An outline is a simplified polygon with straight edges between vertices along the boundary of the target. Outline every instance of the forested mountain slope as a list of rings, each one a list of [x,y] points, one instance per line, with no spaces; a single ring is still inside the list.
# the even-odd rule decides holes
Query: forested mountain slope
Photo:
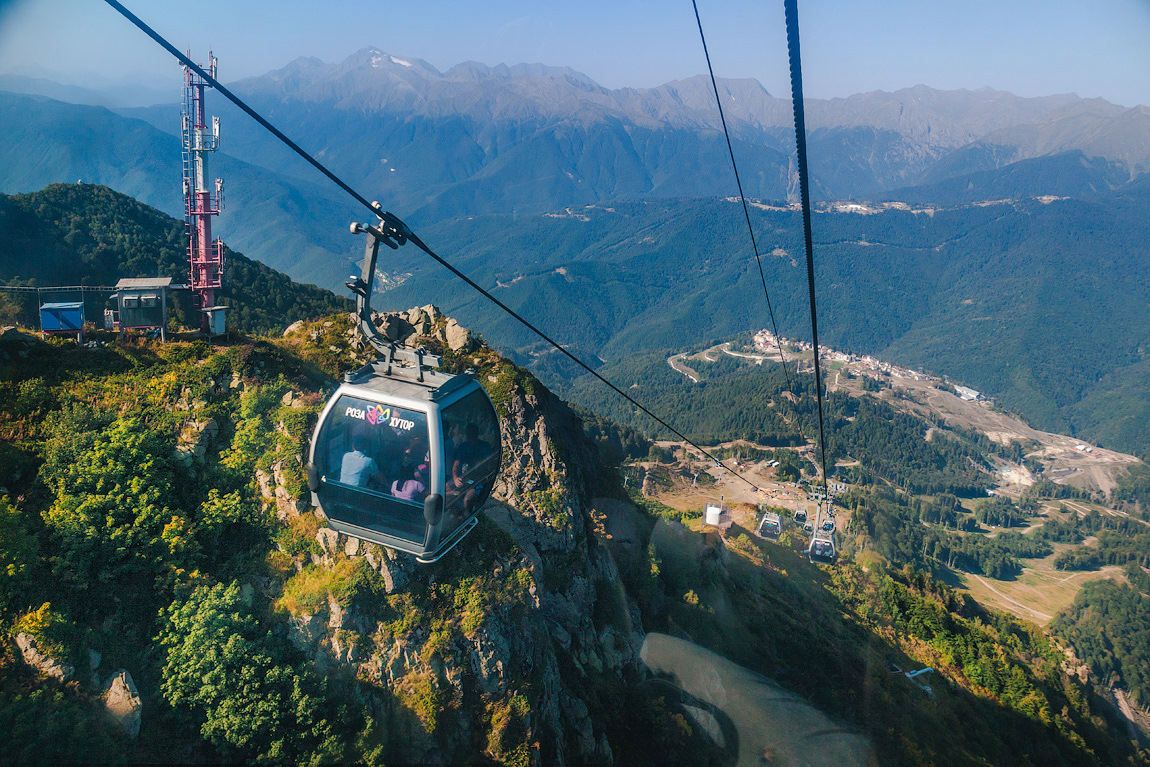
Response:
[[[813,219],[821,337],[832,348],[880,355],[896,363],[944,374],[997,398],[1041,429],[1080,435],[1135,454],[1150,448],[1150,396],[1144,372],[1150,347],[1150,235],[1145,218],[1146,184],[1136,183],[1121,191],[1083,200],[1023,200],[945,208],[891,208],[869,215],[822,210]],[[739,203],[732,200],[613,202],[531,217],[496,216],[459,219],[426,229],[424,240],[564,344],[627,368],[626,355],[657,349],[677,350],[695,343],[770,326]],[[800,215],[794,210],[754,206],[750,209],[781,334],[805,339],[809,332]],[[414,275],[377,302],[401,306],[429,296],[500,344],[529,353],[538,339],[415,253],[400,251],[383,268]],[[575,373],[560,365],[558,374]]]
[[[606,89],[571,69],[530,65],[488,67],[471,61],[441,73],[427,63],[365,48],[337,65],[304,58],[266,75],[234,83],[232,87],[351,184],[415,226],[480,214],[533,214],[616,199],[726,196],[736,191],[708,82],[701,76],[648,89]],[[1069,95],[1027,99],[994,90],[944,91],[918,86],[891,93],[877,92],[807,103],[815,199],[889,198],[894,194],[938,204],[998,197],[1073,196],[1125,184],[1149,167],[1150,120],[1144,107],[1131,109]],[[179,106],[175,103],[120,111],[0,92],[0,111],[12,126],[0,153],[0,192],[30,192],[54,182],[86,181],[108,185],[170,213],[179,214]],[[294,278],[338,290],[353,254],[340,230],[355,209],[305,163],[222,98],[209,98],[209,109],[223,118],[223,149],[211,166],[226,182],[227,211],[219,230],[237,248]],[[721,80],[746,192],[756,198],[782,200],[795,194],[790,102],[773,97],[754,80]],[[1082,162],[1055,159],[1081,152]]]
[[[188,282],[185,224],[109,188],[92,184],[56,184],[34,193],[0,197],[0,284],[33,286],[88,285],[113,286],[121,277],[170,276],[177,285]],[[266,266],[227,248],[224,290],[218,295],[232,308],[227,316],[230,325],[247,333],[275,333],[295,320],[319,317],[351,306],[348,300],[314,286],[300,284]],[[35,327],[38,321],[31,295],[0,293],[0,306],[7,306],[6,323],[18,319]],[[189,294],[177,294],[172,316],[187,327],[198,327],[198,319],[187,316],[191,310]],[[102,300],[93,296],[89,319],[99,322]]]
[[[1146,760],[1107,719],[1091,688],[1061,671],[1062,654],[1042,633],[983,609],[920,572],[850,564],[827,570],[804,563],[793,551],[734,532],[726,540],[708,540],[657,508],[634,508],[574,414],[530,375],[478,344],[448,358],[449,367],[474,366],[504,416],[504,471],[481,527],[440,563],[428,567],[335,534],[309,507],[298,456],[336,374],[354,364],[346,314],[308,324],[288,337],[212,351],[200,344],[139,342],[91,350],[64,344],[35,344],[1,362],[0,477],[0,615],[6,638],[0,661],[0,750],[6,763],[264,760],[402,763],[728,764],[749,756],[734,729],[746,714],[735,700],[705,701],[684,690],[684,679],[656,677],[639,648],[658,631],[720,654],[744,667],[734,671],[760,687],[764,672],[781,691],[767,726],[755,732],[777,758],[796,759],[845,735],[839,757],[860,764],[1145,764]],[[123,670],[131,674],[143,715],[120,720],[140,734],[131,740],[102,712],[101,692]],[[13,637],[74,668],[67,684],[37,673],[23,661]],[[887,664],[936,666],[932,699]]]
[[[0,193],[31,193],[53,183],[84,183],[105,185],[174,216],[183,217],[178,110],[165,132],[137,119],[126,118],[101,107],[68,104],[44,98],[0,92],[0,108],[8,138],[0,147]],[[344,233],[355,206],[313,179],[288,181],[252,162],[255,158],[238,159],[230,153],[225,126],[221,150],[210,159],[211,176],[224,178],[224,211],[213,229],[226,243],[277,270],[291,273],[295,280],[336,288],[347,275],[349,258],[355,254]]]

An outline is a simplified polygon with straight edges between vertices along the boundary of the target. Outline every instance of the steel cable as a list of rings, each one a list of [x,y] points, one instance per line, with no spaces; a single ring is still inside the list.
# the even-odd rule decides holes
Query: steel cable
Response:
[[[376,216],[380,217],[434,260],[583,369],[670,432],[720,466],[721,462],[705,449],[693,441],[608,380],[565,348],[436,253],[414,234],[407,225],[394,215],[380,210],[307,152],[290,139],[187,56],[183,54],[152,28],[116,0],[104,1],[206,82],[284,143]],[[755,490],[758,485],[732,469],[726,469]]]
[[[784,353],[766,283],[760,255],[753,229],[748,206],[743,190],[724,113],[699,14],[696,0],[692,0],[695,15],[720,118],[746,221],[768,308],[770,318],[780,356],[780,362],[786,380],[787,388],[793,391],[785,361]]]
[[[797,0],[784,0],[790,76],[798,163],[798,167],[806,259],[816,392],[818,408],[820,451],[824,495],[828,494],[826,459],[826,448],[820,355],[818,337],[814,266],[808,176],[807,152],[797,11]]]

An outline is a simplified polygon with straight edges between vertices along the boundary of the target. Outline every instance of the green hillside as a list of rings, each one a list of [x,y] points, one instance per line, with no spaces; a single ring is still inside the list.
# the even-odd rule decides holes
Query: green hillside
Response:
[[[958,596],[944,581],[950,566],[1010,579],[1023,559],[1050,554],[1053,541],[1072,543],[1068,567],[1090,566],[1084,553],[1129,566],[1129,581],[1144,589],[1141,523],[1096,514],[1072,526],[1051,519],[1032,532],[983,535],[982,524],[1016,525],[1034,504],[962,506],[958,495],[982,495],[991,445],[969,433],[936,429],[868,399],[830,397],[831,453],[860,461],[848,470],[856,489],[838,500],[852,514],[839,567],[816,567],[798,555],[802,541],[788,531],[776,546],[739,524],[721,538],[699,533],[697,515],[676,512],[622,487],[619,461],[647,447],[638,433],[597,416],[581,417],[530,374],[481,343],[453,354],[435,336],[422,339],[453,373],[471,366],[503,415],[504,465],[495,496],[478,528],[442,561],[430,567],[335,533],[309,505],[302,463],[317,416],[340,374],[356,364],[345,301],[234,255],[239,319],[272,333],[222,346],[134,339],[97,348],[11,339],[0,342],[0,727],[3,763],[408,763],[727,765],[749,758],[795,762],[794,742],[828,744],[833,736],[851,762],[902,765],[1148,765],[1150,760],[1089,681],[1066,673],[1061,649],[1047,633]],[[127,270],[182,270],[182,224],[103,187],[55,185],[39,193],[0,198],[0,276],[13,280],[109,282]],[[799,475],[805,462],[790,450],[815,430],[811,383],[800,377],[794,400],[784,397],[778,371],[723,361],[698,364],[701,383],[689,388],[657,352],[623,359],[603,369],[700,440],[748,437],[770,443],[785,466]],[[1095,587],[1057,625],[1087,664],[1145,700],[1141,594]],[[778,689],[777,707],[693,693],[691,674],[721,670],[759,690]],[[724,659],[663,674],[641,648],[662,634]],[[130,673],[142,715],[107,716],[105,695]],[[892,670],[932,666],[931,693]],[[1133,474],[1120,488],[1129,504],[1145,497],[1145,474]],[[647,429],[613,401],[595,401],[596,411]],[[1120,640],[1115,658],[1090,638],[1099,624]],[[285,337],[280,328],[298,317],[315,318]],[[594,395],[577,379],[570,389],[590,403]],[[1087,533],[1100,542],[1091,552],[1078,550]]]
[[[1150,236],[1144,214],[1145,188],[1094,200],[1029,201],[917,211],[892,209],[872,215],[825,212],[816,214],[814,224],[821,340],[838,349],[879,355],[891,361],[945,375],[987,393],[1040,428],[1069,433],[1137,453],[1150,445],[1146,378],[1142,373],[1150,347]],[[429,228],[423,239],[561,342],[617,363],[632,353],[674,349],[770,325],[740,206],[734,201],[692,200],[598,204],[553,215],[530,217],[472,217]],[[501,345],[528,353],[537,341],[526,330],[414,253],[399,253],[390,268],[415,275],[379,302],[400,306],[430,299]],[[801,339],[809,336],[800,218],[795,211],[751,209],[781,334]]]
[[[1051,558],[1054,569],[1078,573],[1119,565],[1133,590],[1119,580],[1088,584],[1051,624],[1058,636],[1067,641],[1103,684],[1119,684],[1145,707],[1150,688],[1144,669],[1150,666],[1150,649],[1144,640],[1150,603],[1150,469],[1142,463],[1120,476],[1111,497],[1093,496],[1100,506],[1084,517],[1061,506],[1061,498],[1090,499],[1090,494],[1042,478],[1019,499],[985,497],[995,483],[994,471],[1003,465],[1026,466],[1041,478],[1042,462],[1029,453],[1034,447],[1015,442],[1003,447],[979,433],[896,412],[898,389],[885,392],[873,381],[875,397],[853,397],[836,390],[825,398],[829,466],[841,462],[833,476],[854,486],[835,503],[851,513],[843,548],[877,553],[894,565],[920,568],[946,583],[955,583],[959,572],[1012,582],[1037,560]],[[796,458],[792,482],[802,473],[812,478],[811,466],[786,448],[818,438],[812,375],[797,375],[789,390],[778,366],[761,367],[720,354],[714,363],[695,357],[687,361],[699,381],[693,382],[667,364],[665,353],[633,357],[600,370],[691,438],[707,445],[743,439],[779,450],[743,449],[751,461]],[[675,438],[585,375],[564,392],[585,406],[660,438]],[[653,449],[650,458],[671,462]]]
[[[188,271],[184,223],[108,188],[90,184],[53,184],[39,192],[10,196],[0,195],[0,283],[8,285],[44,286],[61,285],[114,285],[120,278],[149,276],[170,277],[177,283],[186,283]],[[226,268],[222,302],[233,307],[228,316],[229,325],[248,334],[280,333],[291,322],[350,309],[351,302],[318,287],[296,283],[282,273],[225,248]],[[18,319],[36,327],[35,302],[18,294],[0,294],[0,306],[7,306],[7,321]],[[189,319],[190,295],[181,293],[172,314],[179,323],[198,328],[198,320]],[[99,321],[102,302],[92,299],[87,319]]]
[[[35,192],[50,184],[78,182],[105,185],[176,217],[183,214],[178,113],[168,115],[167,133],[141,120],[127,118],[101,107],[68,104],[51,99],[0,92],[0,114],[9,131],[7,140],[0,148],[0,192],[10,194]],[[216,232],[235,248],[299,281],[336,289],[346,276],[348,259],[356,253],[349,245],[345,229],[356,208],[322,182],[287,179],[252,162],[246,162],[230,154],[225,124],[224,146],[211,158],[210,173],[224,179],[225,208]]]
[[[752,680],[765,673],[794,700],[758,735],[776,743],[768,759],[783,759],[791,734],[850,733],[853,762],[896,765],[1147,764],[1111,722],[1090,688],[1060,670],[1061,654],[1041,632],[981,608],[915,568],[889,569],[879,561],[824,570],[802,561],[790,546],[759,542],[737,529],[721,544],[693,532],[652,504],[633,509],[574,414],[528,374],[481,347],[451,365],[472,365],[507,412],[503,504],[509,526],[487,520],[446,559],[429,568],[338,537],[298,498],[307,497],[298,460],[334,375],[349,366],[345,314],[309,324],[289,337],[212,351],[193,344],[137,343],[100,349],[41,343],[0,363],[0,487],[0,623],[7,638],[0,664],[0,754],[6,764],[100,762],[485,763],[729,764],[743,757],[737,739],[717,745],[697,713],[701,704],[726,733],[748,713],[734,700],[699,701],[672,679],[653,676],[635,650],[647,631],[669,634],[731,659]],[[132,674],[143,708],[138,739],[126,739],[102,712],[101,691],[118,668]],[[39,676],[23,663],[11,637],[31,636],[40,651],[80,669],[67,685]],[[936,667],[932,698],[887,665]]]

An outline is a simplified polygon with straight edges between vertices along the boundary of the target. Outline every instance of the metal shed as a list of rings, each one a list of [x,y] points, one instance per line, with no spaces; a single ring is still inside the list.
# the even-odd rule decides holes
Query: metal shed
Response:
[[[121,331],[125,329],[159,329],[163,339],[167,322],[167,293],[171,289],[172,277],[164,278],[122,278],[116,285],[117,292],[114,296],[117,302],[118,314],[118,326]]]
[[[75,334],[78,342],[82,340],[82,332],[84,320],[84,303],[80,301],[71,301],[67,302],[52,302],[40,304],[40,318],[42,335],[59,334]]]
[[[206,324],[207,328],[206,333],[209,339],[226,334],[226,311],[228,307],[224,305],[216,305],[201,310],[206,316],[207,320]]]

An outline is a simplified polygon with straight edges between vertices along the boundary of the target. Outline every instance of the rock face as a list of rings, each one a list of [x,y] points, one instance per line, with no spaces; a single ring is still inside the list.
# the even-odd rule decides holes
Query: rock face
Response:
[[[430,304],[423,307],[418,307],[402,312],[375,313],[372,318],[373,322],[382,335],[389,340],[413,346],[429,340],[438,341],[453,352],[465,352],[474,348],[475,342],[471,333],[452,318],[446,318],[436,306]]]
[[[34,638],[27,633],[19,632],[16,636],[16,642],[25,662],[40,672],[61,682],[67,682],[73,677],[75,670],[72,665],[66,664],[39,651]]]
[[[36,336],[25,332],[14,326],[6,326],[0,329],[0,360],[8,360],[14,356],[20,358],[27,358],[30,350],[36,345],[43,342]]]
[[[461,326],[453,319],[449,319],[444,329],[444,334],[446,342],[449,348],[454,351],[460,351],[470,346],[471,340],[471,335],[469,331]]]
[[[188,421],[181,430],[176,447],[176,456],[178,461],[186,467],[190,467],[194,464],[202,464],[208,448],[219,432],[219,426],[213,417],[203,421],[193,420]]]
[[[110,679],[103,697],[104,706],[107,712],[118,724],[129,738],[134,738],[138,736],[140,730],[142,710],[142,702],[129,672],[125,670],[118,670]]]
[[[289,638],[331,681],[345,680],[387,732],[400,762],[447,763],[481,760],[507,761],[513,751],[531,743],[530,764],[610,764],[612,748],[583,691],[622,683],[623,677],[643,672],[637,656],[643,640],[641,625],[619,582],[620,577],[598,518],[591,520],[591,479],[601,470],[597,448],[586,439],[575,413],[531,377],[475,343],[468,332],[430,306],[374,317],[384,334],[412,341],[416,332],[442,341],[455,352],[468,348],[473,356],[457,362],[482,368],[476,379],[490,383],[501,412],[502,470],[479,528],[437,565],[418,565],[413,557],[344,536],[320,523],[310,562],[335,574],[360,561],[379,577],[378,604],[332,599],[290,619]],[[256,472],[264,500],[296,504],[304,499],[278,498],[284,486],[273,473]]]
[[[257,468],[254,472],[261,500],[265,509],[274,505],[276,516],[282,521],[296,516],[311,509],[310,498],[306,497],[298,498],[294,497],[288,487],[288,481],[284,472],[282,462],[277,462],[272,465],[270,474]],[[298,402],[298,398],[291,402]]]

